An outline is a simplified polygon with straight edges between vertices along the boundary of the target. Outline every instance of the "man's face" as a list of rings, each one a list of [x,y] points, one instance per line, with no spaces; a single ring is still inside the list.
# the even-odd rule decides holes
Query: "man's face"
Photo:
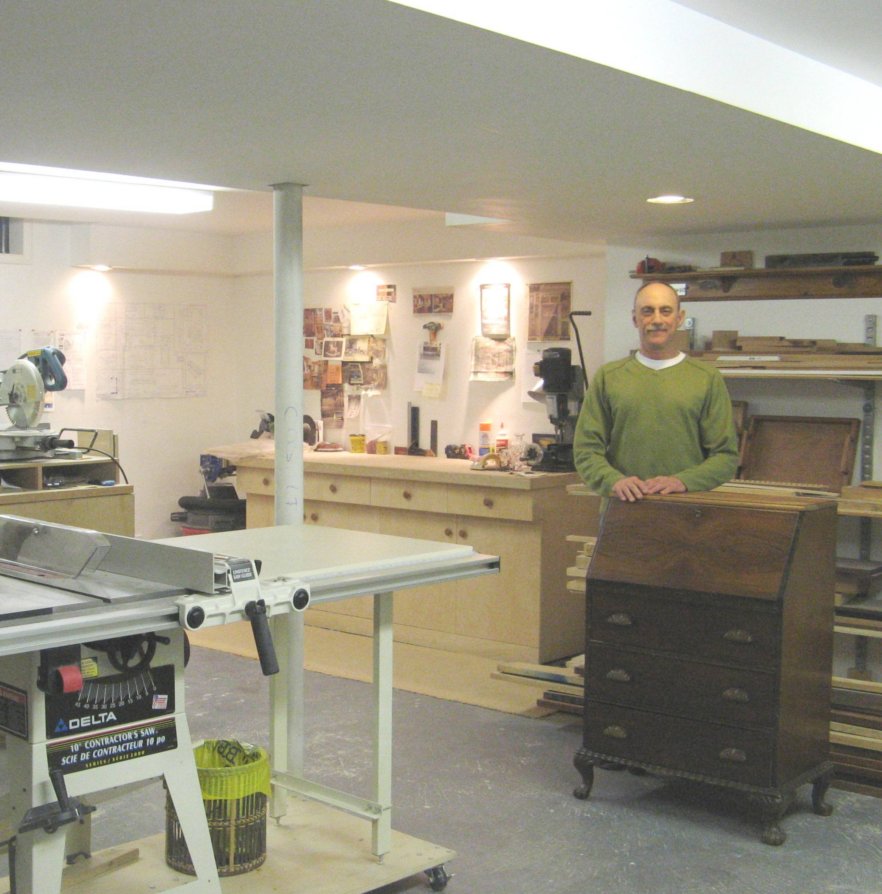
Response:
[[[639,333],[640,349],[643,354],[654,359],[668,359],[677,355],[677,350],[671,343],[673,334],[682,323],[685,315],[684,311],[680,309],[677,296],[670,287],[659,283],[653,283],[640,290],[636,298],[633,313],[633,322]]]

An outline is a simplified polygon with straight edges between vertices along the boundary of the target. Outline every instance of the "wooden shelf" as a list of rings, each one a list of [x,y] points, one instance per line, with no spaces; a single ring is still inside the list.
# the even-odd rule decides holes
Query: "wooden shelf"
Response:
[[[631,273],[631,279],[686,284],[685,301],[777,300],[784,299],[882,297],[882,265],[862,265],[857,266],[794,268],[781,268],[707,269],[681,273],[641,274]]]

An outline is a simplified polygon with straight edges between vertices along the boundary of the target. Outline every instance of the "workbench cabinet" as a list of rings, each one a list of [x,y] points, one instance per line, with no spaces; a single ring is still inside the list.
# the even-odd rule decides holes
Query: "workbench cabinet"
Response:
[[[710,493],[644,499],[636,503],[610,502],[587,575],[585,694],[583,743],[574,760],[583,782],[574,795],[587,799],[593,783],[594,765],[602,763],[720,786],[745,795],[761,810],[764,843],[778,845],[786,839],[779,822],[799,786],[813,782],[813,809],[821,815],[831,812],[823,799],[833,770],[828,755],[836,521],[836,508],[833,502],[787,497],[757,500],[732,494]]]

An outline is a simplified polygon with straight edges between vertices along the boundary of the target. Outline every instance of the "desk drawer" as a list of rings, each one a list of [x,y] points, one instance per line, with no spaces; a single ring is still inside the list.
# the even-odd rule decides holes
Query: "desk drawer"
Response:
[[[370,505],[371,485],[370,479],[356,477],[333,475],[310,475],[304,479],[304,495],[307,500],[319,500],[329,502],[351,503],[362,505]]]
[[[654,654],[654,655],[599,643],[591,643],[586,657],[585,687],[588,698],[635,707],[662,711],[666,713],[729,724],[772,727],[775,721],[776,695],[775,677],[772,673],[702,663]]]
[[[507,519],[521,521],[532,521],[534,516],[534,498],[531,494],[498,488],[482,487],[451,487],[448,492],[448,511],[455,514],[477,517]]]
[[[624,588],[588,582],[589,640],[680,654],[695,659],[701,659],[757,668],[775,668],[777,664],[779,629],[779,616],[775,613],[719,605],[683,602],[631,593]]]
[[[682,719],[628,708],[590,701],[586,703],[584,719],[584,745],[589,750],[610,756],[738,783],[767,787],[773,785],[773,738],[772,733]]]
[[[372,505],[386,508],[447,513],[447,485],[436,483],[378,479],[372,479],[370,500]]]
[[[236,488],[240,496],[246,496],[247,494],[274,495],[275,489],[275,476],[273,468],[262,469],[250,468],[237,468],[236,477]]]

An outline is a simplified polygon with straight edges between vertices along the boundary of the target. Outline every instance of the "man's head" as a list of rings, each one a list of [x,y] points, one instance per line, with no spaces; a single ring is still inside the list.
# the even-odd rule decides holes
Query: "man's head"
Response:
[[[675,357],[679,350],[672,344],[673,334],[683,322],[685,313],[680,307],[679,298],[676,292],[670,285],[660,282],[647,282],[636,292],[632,316],[634,325],[638,329],[641,353],[652,359],[669,359]]]

